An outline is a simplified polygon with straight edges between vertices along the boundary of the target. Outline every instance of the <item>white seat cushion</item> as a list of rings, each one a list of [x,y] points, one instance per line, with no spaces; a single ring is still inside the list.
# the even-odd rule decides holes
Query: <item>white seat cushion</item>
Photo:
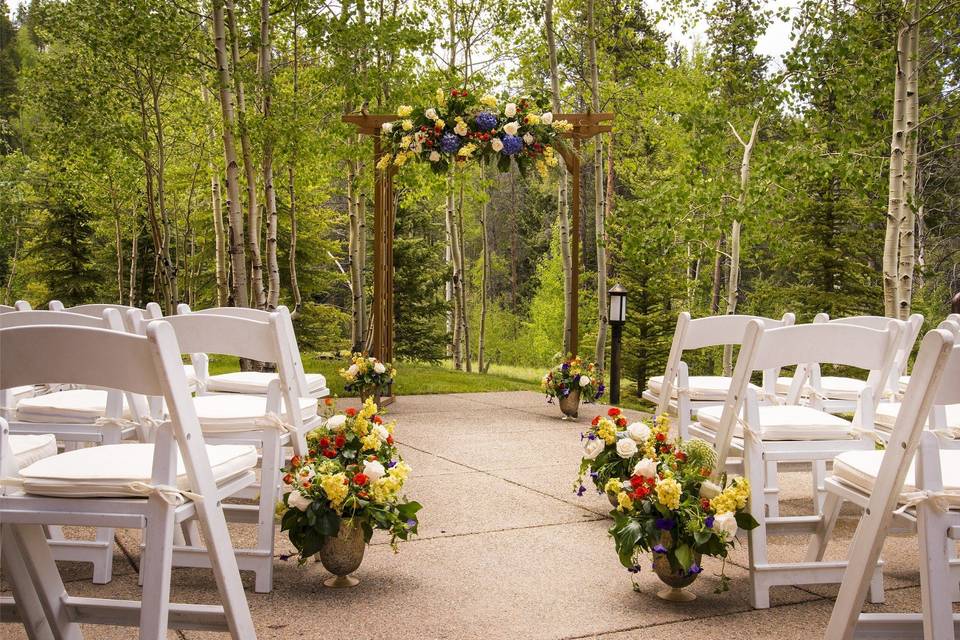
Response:
[[[895,425],[895,423],[902,403],[889,403],[885,402],[879,404],[875,413],[875,422],[878,427],[886,431],[892,430]],[[960,428],[960,404],[954,404],[945,406],[946,416],[946,428]]]
[[[266,396],[234,394],[200,396],[193,398],[194,404],[202,429],[210,433],[239,431],[255,429],[263,426],[262,418],[266,415]],[[314,398],[299,398],[300,418],[305,421],[316,417],[318,401]],[[289,421],[284,406],[282,419]]]
[[[26,492],[39,495],[81,497],[107,497],[144,496],[128,487],[131,482],[151,484],[154,444],[138,444],[105,445],[78,449],[38,461],[20,471]],[[205,445],[215,481],[220,482],[236,476],[257,466],[257,449],[252,445]],[[178,451],[176,487],[183,490],[191,489],[183,461]]]
[[[758,407],[761,425],[760,429],[754,429],[765,440],[830,440],[847,439],[853,437],[851,423],[836,416],[808,407],[792,405],[763,405]],[[723,405],[699,409],[696,416],[704,428],[715,431],[719,428]],[[735,425],[734,436],[743,438],[743,430],[739,420]]]
[[[821,387],[823,395],[830,399],[845,400],[849,400],[856,401],[859,397],[860,393],[866,388],[867,384],[865,381],[853,378],[834,376],[821,376]],[[778,377],[776,385],[776,392],[779,394],[786,394],[789,392],[793,379],[792,377]]]
[[[17,469],[22,469],[40,460],[57,454],[57,443],[54,434],[27,434],[23,435],[9,435],[9,442],[16,461]]]
[[[687,379],[689,383],[690,399],[695,400],[709,401],[711,400],[722,401],[726,398],[732,378],[721,376],[691,376]],[[663,383],[663,376],[653,376],[648,381],[648,387],[653,394],[659,396],[661,392]],[[674,385],[671,390],[671,398],[677,398],[677,389]]]
[[[6,391],[11,402],[11,406],[15,407],[20,400],[34,396],[36,392],[36,388],[32,385],[26,385],[24,386],[19,386],[10,388],[5,390]]]
[[[278,373],[260,372],[232,372],[208,377],[207,391],[226,393],[261,394],[266,394],[268,385],[278,377]],[[326,381],[323,374],[305,374],[308,390],[311,395],[326,389]]]
[[[868,493],[872,491],[881,466],[884,451],[868,450],[856,450],[842,453],[834,459],[833,476]],[[940,450],[941,467],[944,489],[948,491],[960,491],[960,450]],[[914,469],[912,462],[906,476],[903,489],[904,493],[916,492]],[[960,506],[960,496],[947,495],[946,498],[951,505],[956,507]],[[900,502],[906,502],[901,493]]]
[[[108,391],[101,389],[71,389],[23,399],[17,405],[16,420],[31,422],[72,423],[88,423],[105,416]],[[130,415],[124,398],[123,417],[129,419]]]

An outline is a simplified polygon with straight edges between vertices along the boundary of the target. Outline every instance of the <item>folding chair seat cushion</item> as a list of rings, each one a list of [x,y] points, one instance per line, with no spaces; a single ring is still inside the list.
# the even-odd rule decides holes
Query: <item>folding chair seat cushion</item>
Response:
[[[26,434],[22,435],[10,435],[9,440],[16,463],[17,469],[22,469],[40,460],[57,454],[57,443],[54,434]]]
[[[200,396],[193,399],[197,415],[203,431],[207,433],[227,432],[252,430],[268,425],[263,419],[267,413],[267,397],[262,395],[227,394]],[[305,421],[317,416],[318,401],[314,398],[298,398],[301,419]],[[281,405],[283,415],[278,417],[288,421],[286,407]]]
[[[901,405],[900,403],[892,403],[885,402],[879,403],[875,415],[875,421],[877,426],[887,431],[892,431],[896,421]],[[946,415],[946,428],[960,428],[960,404],[946,405],[945,409]]]
[[[834,459],[833,468],[834,477],[869,494],[873,490],[882,462],[884,451],[872,450],[857,450],[842,453]],[[960,508],[960,495],[950,495],[951,492],[960,492],[960,450],[940,449],[941,468],[946,499],[952,507]],[[900,498],[901,503],[908,501],[904,494],[917,492],[914,463],[910,464]]]
[[[78,449],[40,460],[19,471],[25,492],[38,495],[68,497],[110,497],[145,496],[129,486],[133,483],[151,484],[154,444],[133,443],[106,445]],[[215,480],[219,483],[254,468],[257,463],[257,449],[252,445],[205,445]],[[183,490],[191,489],[182,458],[178,451],[176,488]]]
[[[867,386],[866,381],[853,378],[834,376],[821,376],[821,387],[823,395],[831,399],[856,401]],[[782,395],[788,393],[791,388],[793,377],[778,377],[776,385],[776,392]]]
[[[692,400],[711,401],[715,400],[721,402],[725,399],[731,383],[731,378],[722,376],[691,376],[688,378],[689,384],[689,395]],[[652,394],[659,396],[661,392],[663,383],[663,376],[653,376],[648,381],[648,387]],[[677,399],[677,388],[674,384],[671,390],[671,398]]]
[[[102,389],[69,389],[20,400],[17,405],[16,420],[28,422],[73,423],[88,423],[105,416],[108,392]],[[123,417],[129,419],[130,415],[124,398]]]
[[[225,393],[258,394],[266,394],[268,386],[272,381],[278,378],[278,373],[262,372],[245,372],[241,371],[215,375],[208,378],[206,386],[208,391]],[[312,394],[326,389],[326,378],[321,374],[314,373],[305,375],[308,388],[308,392]]]
[[[798,441],[847,439],[853,436],[851,423],[838,417],[809,407],[793,405],[763,405],[758,407],[761,426],[753,429],[765,440],[777,441],[792,440]],[[701,408],[697,413],[698,420],[704,428],[715,431],[719,428],[723,405]],[[739,421],[735,423],[734,436],[740,438],[744,437],[742,426]]]
[[[24,386],[19,386],[7,389],[8,394],[12,399],[14,407],[22,399],[31,397],[36,393],[36,388],[32,385],[26,385]]]

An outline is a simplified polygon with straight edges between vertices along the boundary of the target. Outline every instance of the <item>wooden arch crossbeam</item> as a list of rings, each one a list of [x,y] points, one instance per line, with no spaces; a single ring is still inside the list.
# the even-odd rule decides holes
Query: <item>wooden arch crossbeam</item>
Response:
[[[391,165],[387,170],[375,170],[374,207],[374,259],[373,328],[372,355],[383,361],[392,362],[394,357],[394,287],[393,241],[395,226],[395,215],[393,181],[396,169]],[[571,334],[566,338],[572,354],[576,355],[578,350],[578,328],[580,256],[579,242],[581,186],[580,173],[581,161],[579,150],[582,142],[600,134],[612,131],[613,113],[570,113],[554,115],[554,121],[567,120],[573,128],[560,136],[570,141],[572,145],[557,145],[557,151],[561,156],[572,179],[571,207],[572,211],[570,241],[572,261],[572,295],[567,312],[570,319]],[[352,114],[341,117],[343,122],[356,126],[358,133],[374,137],[374,168],[385,152],[380,136],[383,123],[398,121],[399,116],[392,114]]]

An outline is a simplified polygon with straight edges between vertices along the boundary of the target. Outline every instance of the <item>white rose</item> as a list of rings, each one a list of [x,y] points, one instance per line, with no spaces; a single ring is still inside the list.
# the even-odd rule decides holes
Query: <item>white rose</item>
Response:
[[[651,432],[649,427],[642,422],[635,422],[628,426],[627,431],[630,437],[635,441],[639,443],[644,443],[649,439]]]
[[[717,514],[714,518],[713,529],[718,532],[722,532],[727,534],[727,540],[737,535],[738,527],[733,513],[727,512],[728,513]]]
[[[594,460],[604,449],[605,445],[604,441],[599,438],[594,438],[592,439],[585,439],[583,443],[584,454],[583,457],[590,460]]]
[[[373,427],[373,431],[382,441],[386,441],[389,436],[389,432],[383,425],[379,424],[375,424]]]
[[[655,478],[657,475],[657,462],[648,458],[643,458],[634,467],[632,474],[644,478]]]
[[[347,373],[353,376],[357,376],[355,375],[359,372],[359,368],[358,365],[354,364],[353,364],[348,368]]]
[[[519,125],[516,121],[512,121],[507,123],[503,126],[503,131],[509,135],[516,135],[519,129]]]
[[[379,479],[385,475],[386,471],[383,465],[378,461],[367,461],[363,469],[363,474],[366,475],[371,483]]]
[[[517,107],[515,103],[506,103],[504,110],[504,114],[508,117],[514,117],[517,111]]]
[[[331,417],[326,421],[325,425],[327,429],[335,431],[342,429],[344,425],[346,420],[346,416],[342,414],[338,414]]]
[[[582,375],[579,380],[579,385],[582,387],[586,387],[590,385],[591,384],[591,380],[588,376]]]
[[[553,116],[552,112],[544,112],[541,117],[541,122],[546,125],[552,124],[553,120]]]
[[[377,362],[374,366],[374,370],[376,373],[381,374],[385,373],[386,369],[384,364],[379,362]]]
[[[438,114],[434,108],[429,108],[425,111],[425,115],[428,119],[432,120],[436,120],[438,118]]]
[[[441,156],[440,153],[436,151],[432,151],[429,156],[429,160],[432,162],[436,162],[440,160]]]
[[[468,128],[466,122],[460,122],[454,127],[454,131],[457,135],[462,136],[466,136],[468,132]]]
[[[617,453],[620,457],[625,459],[630,458],[638,452],[638,448],[636,442],[629,438],[622,438],[617,441],[616,448]]]
[[[523,136],[523,140],[525,144],[529,145],[533,145],[534,140],[533,136],[529,133],[528,133]]]
[[[708,480],[702,483],[700,488],[699,497],[707,499],[711,499],[722,493],[722,488],[713,482]]]
[[[491,148],[496,152],[500,152],[503,148],[503,141],[499,138],[494,138],[491,143]]]
[[[393,128],[393,123],[390,122],[386,122],[382,124],[382,130],[383,132],[388,134],[392,132]]]
[[[312,500],[304,496],[298,491],[294,491],[289,494],[287,501],[288,506],[295,508],[301,511],[306,511],[306,510],[312,502]]]

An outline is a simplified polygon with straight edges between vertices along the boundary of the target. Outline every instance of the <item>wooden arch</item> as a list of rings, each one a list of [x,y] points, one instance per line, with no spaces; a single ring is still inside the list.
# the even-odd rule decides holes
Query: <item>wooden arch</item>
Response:
[[[394,355],[394,286],[393,240],[395,227],[395,218],[393,184],[396,168],[392,165],[383,171],[375,168],[374,207],[374,271],[372,355],[383,361],[392,362]],[[565,120],[572,124],[572,130],[559,134],[573,145],[556,147],[573,179],[571,202],[572,214],[570,240],[572,263],[572,295],[567,312],[570,318],[571,335],[567,338],[574,356],[578,350],[578,316],[580,260],[580,172],[581,162],[579,151],[582,141],[599,134],[612,131],[612,126],[604,123],[614,120],[614,113],[573,113],[569,114],[554,114],[554,120]],[[391,114],[353,114],[343,116],[342,121],[356,126],[360,134],[374,137],[374,168],[385,153],[381,140],[381,128],[384,123],[398,120],[399,116]]]

